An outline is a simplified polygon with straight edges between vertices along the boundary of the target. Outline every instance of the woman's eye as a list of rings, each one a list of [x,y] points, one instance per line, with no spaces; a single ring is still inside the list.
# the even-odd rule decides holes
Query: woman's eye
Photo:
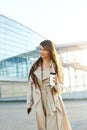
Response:
[[[48,49],[44,49],[46,48],[42,49],[41,48],[38,50],[43,51],[48,51]]]

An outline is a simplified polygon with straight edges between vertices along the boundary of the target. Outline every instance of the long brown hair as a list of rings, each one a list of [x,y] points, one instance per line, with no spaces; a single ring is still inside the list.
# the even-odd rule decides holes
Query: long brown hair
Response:
[[[41,42],[40,45],[44,48],[48,50],[50,54],[50,57],[52,61],[54,64],[54,68],[57,75],[60,83],[63,83],[62,72],[62,68],[60,67],[62,67],[60,63],[60,61],[57,54],[55,47],[55,45],[49,40],[45,40]],[[32,66],[29,74],[29,79],[31,77],[33,81],[33,82],[35,85],[35,87],[40,87],[36,76],[34,73],[34,72],[39,66],[40,65],[42,64],[43,60],[40,56],[38,59]]]

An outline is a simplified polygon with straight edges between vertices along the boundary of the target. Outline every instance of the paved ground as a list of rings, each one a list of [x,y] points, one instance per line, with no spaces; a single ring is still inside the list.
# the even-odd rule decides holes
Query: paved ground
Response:
[[[27,115],[26,110],[26,102],[0,102],[0,130],[36,130],[36,125],[34,111],[32,111],[30,115]],[[87,100],[67,100],[65,101],[64,99],[64,102],[68,116],[72,127],[72,130],[87,130]]]

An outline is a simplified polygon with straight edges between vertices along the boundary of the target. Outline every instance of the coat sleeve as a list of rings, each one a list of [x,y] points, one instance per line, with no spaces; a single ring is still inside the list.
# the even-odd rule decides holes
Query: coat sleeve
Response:
[[[27,103],[26,108],[32,108],[34,102],[33,101],[33,80],[32,82],[31,77],[28,82],[27,91]]]
[[[63,84],[59,83],[56,83],[58,84],[53,87],[57,90],[58,94],[62,92],[63,90]]]

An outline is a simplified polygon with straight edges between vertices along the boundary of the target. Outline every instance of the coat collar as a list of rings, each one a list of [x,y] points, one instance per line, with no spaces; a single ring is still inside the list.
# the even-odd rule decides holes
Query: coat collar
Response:
[[[41,67],[41,65],[39,65],[39,67],[35,70],[34,74],[36,75],[39,80],[42,80],[42,75],[41,77],[42,73],[41,70],[42,72]],[[49,73],[51,72],[55,72],[54,65],[54,64],[51,60],[49,71]],[[47,73],[45,73],[45,78],[44,79],[48,78],[49,76],[50,75]]]
[[[41,74],[41,65],[39,65],[39,66],[34,73],[40,81],[41,79],[42,81]]]

